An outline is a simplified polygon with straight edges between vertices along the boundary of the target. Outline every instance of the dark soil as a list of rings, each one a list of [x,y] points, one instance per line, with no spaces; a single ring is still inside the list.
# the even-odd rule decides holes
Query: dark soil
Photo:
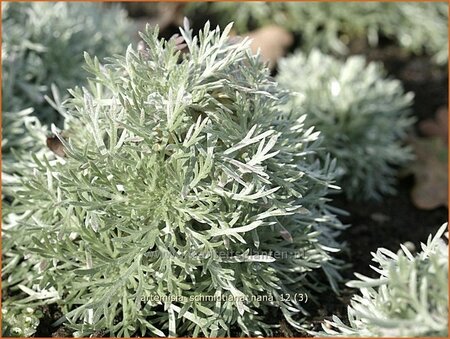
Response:
[[[72,337],[72,331],[63,326],[59,326],[58,328],[53,327],[52,324],[63,316],[59,308],[55,303],[51,305],[46,305],[42,307],[42,311],[44,315],[40,320],[40,323],[35,334],[35,337]]]
[[[352,271],[361,273],[370,276],[376,276],[375,272],[369,268],[372,258],[371,252],[375,252],[377,248],[384,247],[396,253],[400,248],[400,244],[411,242],[416,250],[420,251],[420,243],[426,241],[429,234],[434,234],[441,225],[447,221],[447,209],[443,207],[428,211],[416,209],[410,200],[410,193],[413,183],[413,177],[406,177],[399,182],[397,195],[386,198],[380,203],[349,202],[340,197],[332,204],[351,213],[348,217],[342,217],[342,222],[353,225],[343,233],[342,237],[349,245],[349,261],[353,266]]]

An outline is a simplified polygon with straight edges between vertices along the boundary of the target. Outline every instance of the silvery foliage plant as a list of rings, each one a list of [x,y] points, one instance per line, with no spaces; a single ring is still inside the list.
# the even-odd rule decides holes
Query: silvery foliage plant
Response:
[[[92,74],[88,86],[71,90],[72,97],[60,108],[68,118],[63,133],[53,125],[53,131],[64,147],[65,156],[34,156],[33,174],[23,180],[10,210],[16,214],[15,225],[5,232],[3,243],[17,253],[28,253],[23,260],[34,268],[22,280],[11,270],[3,277],[9,287],[28,294],[27,300],[16,300],[17,304],[58,303],[64,315],[55,325],[63,323],[75,330],[74,335],[90,335],[99,329],[118,337],[135,335],[160,336],[190,335],[194,336],[270,335],[275,327],[269,313],[278,310],[291,325],[299,329],[306,312],[301,294],[310,301],[329,288],[338,289],[340,261],[333,256],[342,247],[335,239],[343,227],[327,205],[326,195],[333,186],[335,162],[318,156],[319,133],[303,124],[306,116],[282,109],[290,96],[269,77],[269,71],[249,49],[249,40],[229,39],[230,24],[221,33],[219,29],[210,30],[209,24],[194,37],[186,22],[180,37],[166,41],[158,39],[158,30],[147,29],[138,48],[129,47],[124,55],[111,58],[104,63],[86,54],[86,68]]]
[[[295,92],[292,96],[292,105],[302,107],[298,114],[308,113],[308,117],[305,123],[309,126],[315,126],[322,132],[323,140],[322,147],[338,160],[338,183],[349,199],[380,199],[382,194],[393,194],[397,167],[402,166],[412,159],[411,149],[403,144],[403,140],[415,120],[409,115],[414,93],[405,93],[399,80],[388,78],[381,64],[366,61],[363,56],[351,56],[345,62],[316,50],[308,54],[298,53],[280,61],[277,80],[282,87]]]
[[[414,255],[403,244],[397,254],[380,247],[373,255],[373,260],[376,264],[372,268],[380,276],[374,279],[355,273],[359,280],[348,282],[347,286],[359,289],[359,293],[353,297],[348,308],[348,318],[344,322],[334,315],[331,321],[326,321],[323,325],[324,332],[318,334],[322,336],[388,337],[448,337],[448,232],[445,241],[441,237],[448,230],[448,225],[444,223],[433,238],[430,234],[426,244],[421,244],[421,251]]]
[[[45,124],[56,123],[61,124],[63,118],[45,97],[50,96],[53,101],[62,101],[66,95],[65,89],[79,85],[85,81],[87,74],[81,67],[84,63],[83,52],[88,51],[102,58],[126,49],[132,26],[123,10],[115,6],[106,9],[104,5],[90,3],[48,2],[24,2],[22,3],[4,3],[2,7],[2,94],[4,99],[2,103],[2,174],[3,194],[7,196],[16,181],[17,167],[24,167],[25,162],[31,159],[29,153],[41,153],[45,151],[45,143],[47,131]]]
[[[272,24],[277,24],[299,35],[301,39],[302,50],[306,52],[318,47],[322,52],[344,55],[349,53],[351,43],[357,39],[363,39],[371,46],[377,46],[382,37],[389,39],[409,52],[420,55],[429,55],[438,65],[446,65],[448,61],[448,4],[444,2],[343,2],[294,2],[234,2],[192,3],[187,7],[189,12],[194,13],[200,9],[207,10],[215,16],[221,22],[231,19],[235,20],[238,32],[242,33],[248,31],[253,26],[262,26]]]
[[[45,137],[46,129],[41,124],[37,117],[32,115],[34,109],[29,108],[18,111],[12,112],[2,112],[2,192],[3,196],[10,194],[8,192],[17,181],[14,175],[17,171],[17,167],[21,167],[26,166],[25,161],[26,158],[30,159],[29,152],[41,152],[45,144]]]
[[[12,306],[7,303],[3,302],[2,305],[2,335],[5,337],[31,337],[35,334],[40,322],[39,318],[43,316],[42,312],[39,311],[35,312],[34,308],[28,307],[20,310],[16,309]]]
[[[4,3],[2,10],[2,71],[8,75],[3,82],[3,96],[9,98],[2,103],[2,112],[15,112],[34,107],[34,113],[43,122],[48,123],[57,122],[60,118],[57,113],[45,100],[45,95],[51,95],[50,87],[53,83],[56,88],[63,90],[78,85],[85,79],[87,74],[81,69],[84,62],[83,55],[84,50],[94,54],[100,58],[124,51],[129,40],[132,26],[128,20],[125,11],[115,6],[108,8],[100,4],[88,3],[46,2]]]

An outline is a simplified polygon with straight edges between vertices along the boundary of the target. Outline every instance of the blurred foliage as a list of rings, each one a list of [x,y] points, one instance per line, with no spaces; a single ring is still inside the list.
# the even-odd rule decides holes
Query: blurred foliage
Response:
[[[30,337],[34,335],[39,324],[40,320],[39,320],[43,315],[41,311],[34,311],[34,309],[30,307],[22,308],[15,307],[12,303],[6,302],[2,302],[2,337]]]
[[[88,51],[102,58],[125,50],[133,26],[126,16],[126,12],[116,6],[109,7],[99,4],[90,3],[48,2],[29,2],[17,3],[5,2],[2,9],[2,96],[7,99],[2,101],[2,151],[3,195],[7,195],[11,185],[18,180],[14,176],[19,167],[26,167],[26,162],[30,160],[29,152],[40,152],[45,146],[46,128],[42,125],[52,123],[61,125],[63,118],[46,99],[47,94],[57,101],[62,101],[68,95],[59,98],[59,90],[65,93],[66,89],[85,83],[87,73],[82,68],[84,64],[83,52]]]
[[[331,322],[326,320],[323,326],[324,331],[318,336],[351,337],[448,337],[448,233],[445,240],[440,238],[448,230],[448,225],[444,224],[433,238],[431,234],[426,244],[422,244],[420,253],[413,255],[403,244],[397,254],[381,247],[373,254],[373,261],[378,265],[371,267],[380,277],[373,279],[359,274],[355,274],[359,280],[347,282],[348,287],[358,288],[360,293],[352,298],[348,311],[348,318],[345,323],[334,315]]]
[[[128,43],[132,27],[126,16],[126,12],[118,7],[107,8],[103,5],[94,3],[46,2],[25,2],[21,3],[4,3],[2,11],[2,62],[3,80],[2,85],[4,101],[2,107],[2,112],[16,112],[30,107],[34,108],[35,113],[43,123],[58,122],[60,118],[53,108],[46,102],[45,97],[49,92],[51,83],[63,91],[84,82],[87,74],[82,70],[84,50],[95,54],[100,58],[124,51]]]
[[[46,152],[45,142],[47,130],[45,125],[52,122],[62,124],[62,116],[45,99],[46,95],[51,95],[58,103],[65,98],[58,98],[59,90],[85,83],[87,73],[81,68],[84,64],[83,51],[89,51],[103,57],[125,50],[132,26],[126,17],[126,13],[117,7],[107,8],[103,5],[60,2],[54,3],[15,3],[7,2],[2,4],[2,95],[4,99],[2,105],[2,231],[14,226],[16,216],[4,212],[12,202],[11,193],[18,188],[19,173],[33,173],[32,157]],[[2,310],[3,318],[2,335],[7,336],[29,337],[33,335],[39,322],[37,312],[33,313],[33,309],[24,305],[20,308],[12,302],[4,301]],[[32,266],[27,260],[23,260],[24,254],[12,251],[10,243],[3,242],[2,253],[3,261],[2,265],[3,291],[11,285],[15,285],[17,281],[4,278],[4,274],[14,271],[22,282],[30,279]],[[16,288],[8,291],[14,294],[24,292]],[[24,300],[31,306],[36,300]]]
[[[297,53],[280,61],[277,79],[281,86],[294,92],[290,109],[297,109],[298,115],[307,113],[306,123],[317,128],[324,138],[322,147],[338,160],[338,183],[350,199],[380,199],[382,194],[393,194],[396,175],[396,166],[401,166],[413,157],[409,148],[402,145],[402,140],[414,120],[410,115],[413,93],[405,93],[400,81],[387,78],[382,65],[374,62],[368,64],[362,56],[353,56],[344,62],[315,50],[308,55]]]
[[[31,158],[29,152],[37,153],[42,152],[45,146],[46,128],[42,126],[38,118],[32,115],[34,109],[30,108],[15,112],[6,111],[2,113],[2,196],[8,196],[17,179],[14,174],[27,166]]]
[[[307,52],[313,48],[318,48],[324,52],[332,52],[342,54],[348,53],[348,46],[352,39],[364,37],[372,45],[378,44],[379,38],[383,36],[394,40],[405,49],[417,54],[426,53],[433,56],[434,60],[440,64],[446,64],[448,59],[448,33],[447,29],[448,15],[448,6],[446,2],[410,2],[394,3],[372,2],[349,2],[345,3],[335,2],[328,3],[322,2],[230,2],[200,3],[190,3],[186,10],[187,15],[194,17],[199,9],[214,16],[222,26],[231,21],[235,21],[235,27],[240,34],[252,29],[269,24],[277,24],[289,30],[300,34],[302,41],[302,49]]]

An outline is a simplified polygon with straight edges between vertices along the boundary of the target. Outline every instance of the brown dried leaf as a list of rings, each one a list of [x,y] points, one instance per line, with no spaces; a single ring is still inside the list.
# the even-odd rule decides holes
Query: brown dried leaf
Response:
[[[448,207],[448,149],[446,143],[444,144],[440,138],[436,137],[432,138],[415,138],[410,141],[414,148],[416,155],[416,160],[412,167],[412,171],[415,176],[415,185],[411,193],[411,197],[414,204],[417,208],[424,209],[433,209],[444,205]]]
[[[64,147],[62,143],[58,138],[57,136],[53,135],[54,136],[47,137],[46,143],[48,148],[49,148],[52,152],[61,157],[65,157],[66,155]]]
[[[278,26],[270,25],[249,33],[247,36],[252,39],[251,49],[255,53],[260,49],[262,59],[266,62],[268,62],[270,68],[273,69],[279,59],[285,55],[287,50],[293,44],[293,37],[291,33],[284,29]]]
[[[448,141],[448,108],[444,106],[437,110],[435,119],[428,119],[423,121],[419,124],[419,128],[422,133],[428,136],[437,137],[441,138],[445,145]]]

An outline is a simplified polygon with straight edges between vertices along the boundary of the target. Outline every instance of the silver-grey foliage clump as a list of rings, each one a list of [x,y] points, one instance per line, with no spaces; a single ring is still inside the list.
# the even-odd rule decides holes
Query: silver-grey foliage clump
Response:
[[[448,4],[444,2],[400,2],[396,3],[368,2],[309,2],[303,3],[295,2],[237,2],[193,3],[188,6],[188,11],[193,13],[200,8],[207,9],[217,17],[219,21],[235,20],[238,32],[242,33],[248,31],[250,25],[261,26],[271,24],[277,24],[293,32],[300,34],[303,51],[309,51],[314,48],[318,48],[324,52],[331,52],[341,54],[348,54],[350,42],[359,38],[365,38],[372,47],[377,45],[381,36],[392,39],[396,43],[412,53],[431,55],[437,64],[448,64]]]
[[[414,256],[405,246],[396,254],[384,248],[380,248],[373,254],[373,259],[378,265],[372,268],[379,274],[379,278],[374,279],[355,274],[360,280],[348,282],[347,286],[360,289],[360,293],[354,296],[348,308],[348,319],[344,322],[334,315],[331,321],[325,321],[323,327],[324,331],[318,336],[393,337],[448,337],[448,234],[445,242],[441,237],[448,227],[445,223],[434,237],[430,235],[426,244],[422,244],[422,250]]]
[[[37,117],[32,115],[34,109],[30,108],[15,112],[2,112],[2,179],[2,193],[3,197],[10,194],[9,190],[17,183],[18,178],[14,175],[28,166],[31,159],[30,153],[40,153],[44,151],[45,144],[46,130],[41,124]]]
[[[324,138],[321,146],[338,160],[338,182],[346,195],[352,199],[379,199],[382,194],[393,194],[396,177],[396,167],[403,165],[412,158],[411,150],[401,143],[414,120],[410,115],[410,108],[413,97],[413,93],[405,93],[400,81],[388,78],[381,65],[373,62],[368,64],[362,56],[351,56],[344,62],[315,50],[308,55],[298,53],[280,61],[277,79],[282,87],[297,92],[292,97],[292,104],[302,108],[300,112],[309,114],[305,123],[311,126],[316,126]]]
[[[87,51],[96,55],[100,58],[124,51],[130,38],[132,25],[127,18],[125,11],[115,6],[108,8],[103,5],[91,3],[49,2],[25,2],[23,3],[4,3],[2,10],[2,94],[4,99],[2,103],[2,162],[3,186],[10,186],[16,181],[14,177],[18,167],[23,167],[31,152],[41,152],[45,145],[45,124],[55,123],[61,126],[63,118],[46,99],[47,94],[54,100],[61,94],[60,102],[66,95],[65,89],[84,84],[88,74],[81,68],[84,64],[83,52]],[[7,196],[9,188],[2,192]]]
[[[64,314],[63,321],[79,335],[89,335],[100,329],[116,336],[157,335],[228,336],[232,334],[255,335],[270,334],[274,326],[268,317],[272,309],[279,309],[290,324],[299,328],[304,314],[304,299],[311,301],[327,288],[326,277],[334,290],[338,287],[340,262],[332,257],[341,246],[334,240],[342,226],[327,206],[326,197],[334,177],[334,161],[318,159],[318,133],[304,125],[305,116],[283,110],[289,96],[269,76],[269,71],[249,49],[249,40],[233,42],[228,39],[229,25],[222,34],[218,29],[210,31],[208,24],[195,38],[187,27],[181,30],[188,51],[182,54],[179,40],[158,40],[158,32],[149,30],[142,36],[146,43],[135,50],[130,46],[125,55],[109,59],[106,65],[86,55],[87,67],[94,77],[86,88],[71,91],[73,97],[62,107],[70,117],[63,135],[54,130],[64,145],[67,158],[35,156],[34,173],[25,179],[9,212],[15,216],[3,239],[11,260],[16,260],[34,267],[22,280],[10,269],[3,279],[10,289],[19,289],[29,294],[27,301],[16,300],[16,304],[58,302]],[[22,261],[10,253],[28,253]]]
[[[83,52],[87,51],[96,55],[100,58],[124,51],[130,38],[131,24],[126,17],[125,11],[117,7],[107,8],[103,5],[91,3],[49,2],[25,2],[23,3],[5,3],[2,9],[2,69],[4,76],[2,85],[4,98],[9,98],[2,101],[2,111],[14,112],[33,107],[40,120],[47,123],[60,121],[59,117],[55,110],[46,102],[45,96],[50,94],[50,87],[53,83],[58,88],[64,90],[80,84],[85,80],[87,74],[81,69],[84,62]]]
[[[29,307],[22,309],[18,309],[11,305],[7,302],[2,302],[2,337],[32,337],[35,333],[40,322],[40,318],[44,315],[40,310],[36,312],[33,308]]]

